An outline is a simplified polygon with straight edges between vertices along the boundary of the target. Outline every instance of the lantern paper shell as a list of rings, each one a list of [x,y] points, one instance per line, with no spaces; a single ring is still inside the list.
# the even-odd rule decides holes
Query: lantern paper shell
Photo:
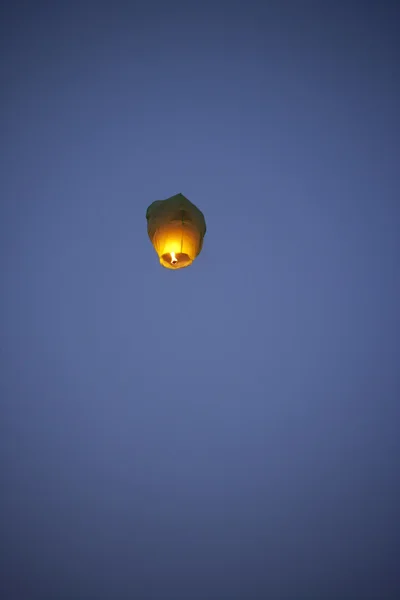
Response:
[[[148,208],[146,214],[148,235],[159,257],[161,265],[167,268],[175,270],[189,266],[201,252],[204,236],[206,232],[206,225],[203,213],[181,193],[167,199],[153,202]]]

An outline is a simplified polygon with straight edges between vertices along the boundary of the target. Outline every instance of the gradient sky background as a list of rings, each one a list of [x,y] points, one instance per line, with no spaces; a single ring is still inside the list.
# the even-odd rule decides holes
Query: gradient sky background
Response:
[[[397,39],[399,12],[392,2],[276,2],[184,3],[82,2],[3,2],[1,10],[0,233],[1,562],[0,595],[5,600],[242,600],[383,600],[399,598],[400,412],[399,156]],[[175,273],[162,268],[147,237],[145,213],[149,203],[182,192],[205,213],[208,229],[202,254],[190,268]]]

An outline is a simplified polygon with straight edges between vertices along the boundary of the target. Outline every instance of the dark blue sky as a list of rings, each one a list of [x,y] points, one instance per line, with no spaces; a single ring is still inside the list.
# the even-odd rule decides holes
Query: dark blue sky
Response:
[[[278,2],[184,3],[82,2],[3,2],[0,15],[1,97],[0,134],[1,167],[0,198],[1,597],[5,600],[265,600],[386,600],[399,598],[400,412],[399,156],[397,35],[399,11],[388,2]],[[175,272],[162,269],[147,237],[145,213],[149,203],[182,192],[204,212],[208,229],[202,253],[190,268]]]

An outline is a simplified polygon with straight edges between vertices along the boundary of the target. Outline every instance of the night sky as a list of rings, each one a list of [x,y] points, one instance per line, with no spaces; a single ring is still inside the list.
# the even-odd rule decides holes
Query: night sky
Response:
[[[0,595],[3,600],[393,600],[400,598],[400,303],[400,215],[398,26],[400,13],[394,2],[315,1],[215,2],[18,2],[0,3]],[[203,211],[208,225],[203,250],[192,266],[175,272],[162,268],[147,235],[145,214],[149,203],[181,192]]]

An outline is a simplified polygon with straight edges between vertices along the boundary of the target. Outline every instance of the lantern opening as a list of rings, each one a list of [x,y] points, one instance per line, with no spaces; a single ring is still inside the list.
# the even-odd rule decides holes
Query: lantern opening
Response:
[[[178,269],[186,267],[190,265],[194,261],[188,254],[182,253],[176,253],[170,252],[172,253],[165,253],[160,256],[160,262],[162,266],[172,269]],[[174,258],[171,256],[174,255]]]

